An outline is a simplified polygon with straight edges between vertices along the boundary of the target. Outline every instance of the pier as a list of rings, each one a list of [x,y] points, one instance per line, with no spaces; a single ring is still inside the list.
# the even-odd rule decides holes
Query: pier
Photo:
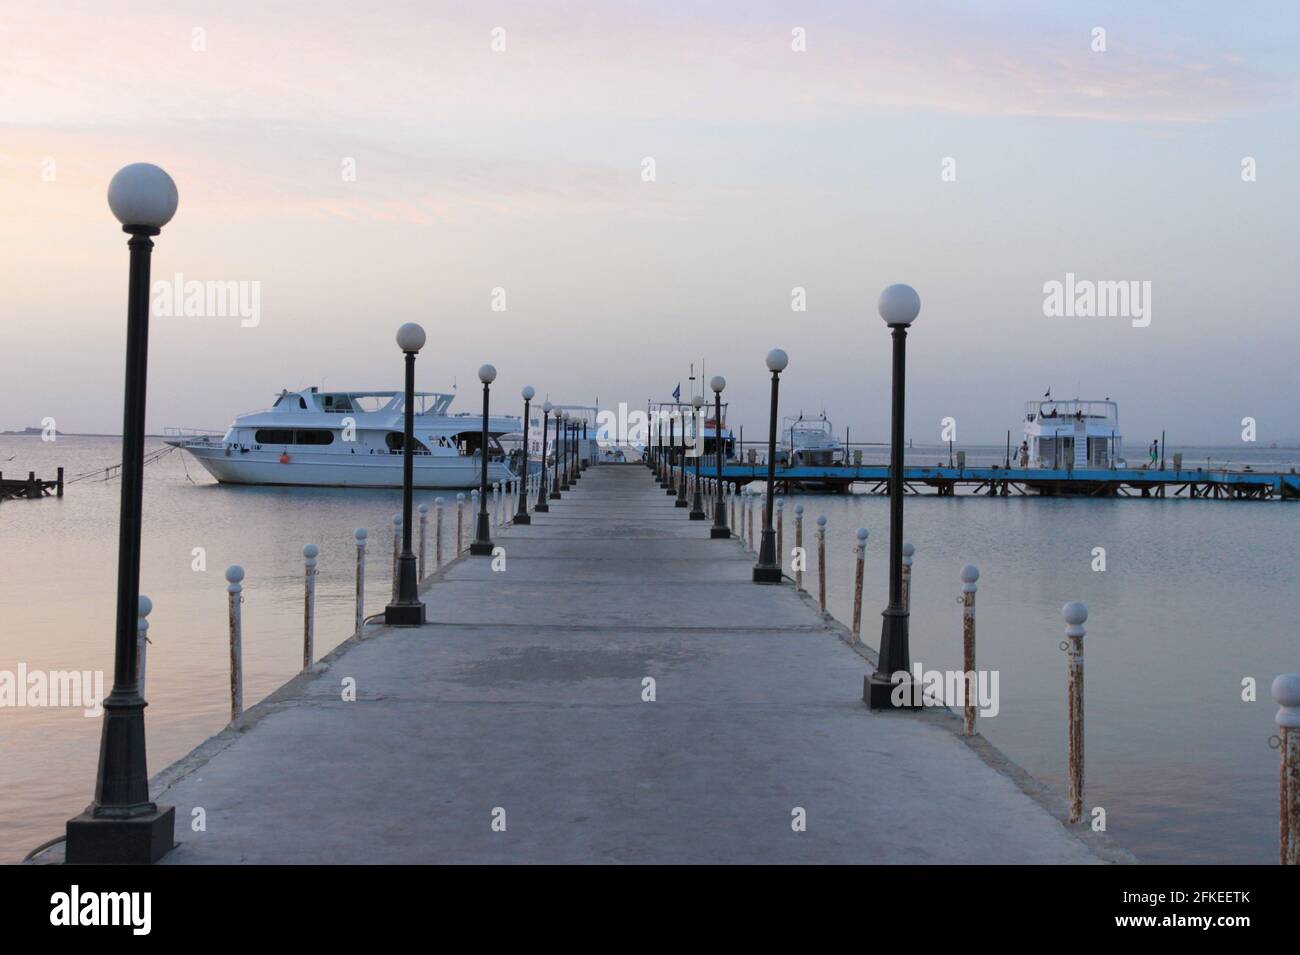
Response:
[[[974,495],[1003,496],[1020,495],[1116,497],[1180,497],[1206,499],[1300,500],[1300,473],[1196,468],[1052,468],[1000,467],[995,465],[975,467],[953,466],[908,466],[903,469],[905,491],[912,494],[927,491],[946,496],[955,495],[958,487],[965,487]],[[887,493],[888,465],[841,465],[785,467],[778,463],[776,470],[777,485],[787,492],[811,484],[846,492],[853,484],[866,484],[872,493]],[[766,464],[724,462],[723,479],[740,485],[766,480]],[[703,464],[704,472],[712,475],[712,465]]]
[[[708,525],[690,520],[641,465],[596,465],[528,524],[494,529],[498,556],[450,559],[421,586],[429,623],[404,629],[370,625],[151,781],[153,799],[176,808],[176,846],[163,863],[613,863],[808,862],[897,863],[1086,863],[1129,859],[1085,825],[1067,826],[1065,797],[1043,789],[978,736],[963,738],[961,721],[946,710],[871,712],[862,700],[863,680],[875,658],[788,579],[776,587],[751,584],[752,557],[736,539],[710,539]],[[386,574],[384,549],[377,546],[375,564]]]
[[[0,500],[15,499],[37,499],[50,496],[62,497],[64,492],[64,477],[63,468],[59,466],[56,479],[38,479],[33,471],[24,479],[3,478],[3,472],[0,472]]]

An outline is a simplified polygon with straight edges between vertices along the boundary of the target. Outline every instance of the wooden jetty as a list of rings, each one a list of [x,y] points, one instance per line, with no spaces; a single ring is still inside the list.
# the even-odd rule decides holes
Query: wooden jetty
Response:
[[[0,471],[0,500],[15,499],[36,499],[49,496],[63,497],[64,488],[64,470],[60,466],[57,471],[57,478],[53,480],[39,479],[35,476],[35,472],[29,472],[26,479],[4,478]]]
[[[958,487],[970,488],[972,494],[994,496],[1023,495],[1109,497],[1181,497],[1203,499],[1300,500],[1300,473],[1192,468],[1118,468],[1062,469],[991,466],[979,467],[909,466],[904,468],[904,488],[913,494],[929,490],[940,495],[955,495]],[[889,469],[887,465],[778,466],[775,473],[778,486],[785,491],[796,490],[808,483],[845,492],[855,483],[868,484],[870,492],[886,494]],[[723,466],[723,480],[741,485],[767,480],[766,464],[729,462]],[[702,474],[713,476],[713,466],[701,464]]]
[[[736,539],[711,539],[707,524],[689,520],[641,465],[594,466],[529,524],[493,529],[498,556],[451,559],[421,588],[430,622],[414,628],[367,627],[152,781],[153,799],[175,808],[177,845],[163,863],[717,863],[802,862],[908,863],[1088,863],[1132,860],[1085,825],[1066,826],[1064,799],[1042,789],[979,737],[962,738],[960,722],[945,710],[872,712],[862,702],[863,679],[874,657],[794,585],[756,586],[750,581],[753,558]],[[386,573],[386,547],[376,546],[376,564]]]

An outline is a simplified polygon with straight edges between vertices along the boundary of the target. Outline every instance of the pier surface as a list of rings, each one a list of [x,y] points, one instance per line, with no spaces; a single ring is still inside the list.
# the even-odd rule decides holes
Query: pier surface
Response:
[[[1082,863],[1102,861],[1088,844],[943,724],[943,714],[869,713],[860,696],[868,664],[791,584],[763,586],[750,583],[752,560],[735,541],[708,539],[708,522],[690,522],[640,466],[596,466],[533,524],[501,530],[507,570],[494,573],[489,558],[466,558],[449,565],[423,588],[430,624],[416,629],[371,628],[327,657],[323,672],[298,677],[245,715],[246,725],[213,738],[155,779],[155,799],[175,806],[178,845],[166,863],[631,863],[635,862]],[[341,700],[346,679],[356,680],[356,702]],[[206,831],[191,831],[196,806],[205,814]],[[654,678],[655,701],[643,701],[645,677]],[[798,807],[806,813],[806,832],[791,827]]]

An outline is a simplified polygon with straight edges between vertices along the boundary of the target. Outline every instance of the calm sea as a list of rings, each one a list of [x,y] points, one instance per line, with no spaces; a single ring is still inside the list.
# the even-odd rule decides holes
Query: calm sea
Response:
[[[1291,602],[1300,582],[1300,503],[1139,499],[1094,500],[920,496],[907,499],[907,535],[916,545],[912,614],[912,657],[931,670],[961,666],[960,567],[978,565],[978,664],[1000,672],[1000,713],[981,722],[980,731],[1035,776],[1064,792],[1066,730],[1062,603],[1078,598],[1090,606],[1086,642],[1087,807],[1104,807],[1109,832],[1149,862],[1274,862],[1277,837],[1277,759],[1269,684],[1276,673],[1300,670],[1300,628]],[[245,703],[251,705],[298,671],[301,651],[302,545],[319,544],[317,652],[323,654],[347,637],[352,627],[353,529],[364,525],[373,531],[367,612],[379,612],[387,598],[391,516],[400,506],[399,491],[217,487],[200,467],[175,452],[147,468],[142,589],[153,601],[147,689],[150,770],[155,772],[222,728],[228,716],[225,567],[234,562],[245,567],[244,641]],[[103,669],[111,682],[119,482],[100,478],[72,484],[63,500],[0,503],[0,670]],[[11,861],[54,834],[91,798],[101,721],[70,709],[0,709],[0,860]],[[808,540],[817,514],[828,517],[829,598],[833,612],[847,622],[851,613],[853,532],[869,528],[863,634],[875,645],[886,596],[887,498],[859,495],[798,495],[806,510]],[[121,460],[117,438],[0,437],[0,469],[11,475],[96,472]],[[1175,448],[1184,452],[1184,465],[1296,467],[1300,451]],[[947,463],[947,448],[917,448],[908,463]],[[1001,462],[1003,448],[972,448],[967,463]],[[1242,701],[1245,679],[1257,683],[1257,702]],[[1106,570],[1093,571],[1095,547],[1106,548]],[[792,543],[792,506],[786,506],[786,541]]]

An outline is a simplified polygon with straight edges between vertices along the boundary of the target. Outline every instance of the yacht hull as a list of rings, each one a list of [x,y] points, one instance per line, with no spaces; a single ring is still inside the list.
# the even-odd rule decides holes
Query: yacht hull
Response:
[[[278,453],[251,451],[244,453],[232,448],[229,454],[220,446],[209,448],[181,445],[219,482],[224,484],[341,487],[397,488],[403,487],[403,459],[401,455],[342,455],[335,453],[289,452],[287,462],[282,462]],[[416,455],[413,468],[413,485],[421,489],[461,489],[478,487],[481,477],[481,462],[476,458]],[[512,479],[516,476],[503,462],[489,462],[488,483]]]

